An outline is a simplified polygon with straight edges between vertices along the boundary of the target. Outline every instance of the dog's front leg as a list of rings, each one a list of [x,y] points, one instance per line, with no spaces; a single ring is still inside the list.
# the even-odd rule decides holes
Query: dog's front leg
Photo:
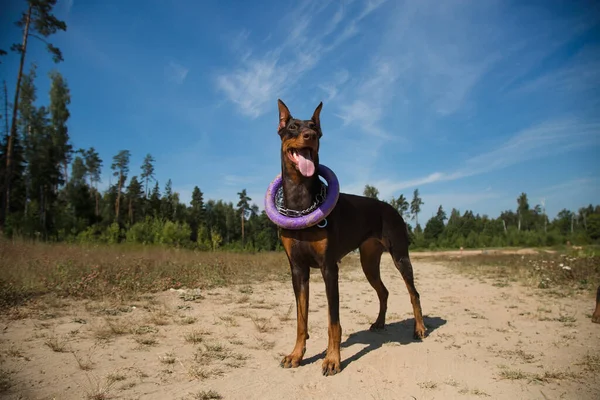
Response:
[[[337,263],[333,262],[325,265],[321,270],[325,284],[328,303],[328,345],[326,355],[322,365],[322,371],[323,375],[328,376],[335,375],[341,371],[341,360],[340,349],[342,330],[339,315],[339,297],[338,274],[338,267]]]
[[[297,335],[295,347],[291,353],[283,358],[280,365],[285,368],[294,367],[298,367],[303,357],[306,350],[306,341],[309,337],[308,332],[309,287],[310,267],[298,266],[290,263],[291,267],[293,288],[295,296],[297,309]]]

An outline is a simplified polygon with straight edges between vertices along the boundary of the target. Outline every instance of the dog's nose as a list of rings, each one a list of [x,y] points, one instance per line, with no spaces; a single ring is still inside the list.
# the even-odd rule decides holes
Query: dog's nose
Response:
[[[311,131],[306,131],[304,132],[303,133],[303,139],[307,141],[316,139],[316,133]]]

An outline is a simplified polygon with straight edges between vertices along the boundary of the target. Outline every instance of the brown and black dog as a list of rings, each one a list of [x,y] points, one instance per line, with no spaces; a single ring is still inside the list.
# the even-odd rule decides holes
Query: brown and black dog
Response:
[[[380,259],[383,252],[388,251],[403,278],[409,293],[415,318],[414,339],[423,339],[426,333],[420,302],[420,297],[413,280],[413,270],[409,257],[409,240],[407,227],[401,215],[389,203],[366,197],[340,193],[338,202],[328,217],[326,226],[322,228],[315,226],[299,230],[281,229],[281,240],[290,264],[297,309],[297,336],[295,346],[291,353],[282,359],[281,366],[286,368],[299,366],[305,353],[308,333],[309,285],[310,268],[320,268],[324,280],[328,305],[328,344],[325,358],[322,365],[322,373],[327,376],[341,372],[340,345],[342,333],[339,312],[338,263],[348,253],[358,248],[363,271],[371,285],[376,291],[380,304],[378,317],[370,330],[384,329],[387,308],[388,292],[380,277]],[[321,182],[318,176],[320,138],[322,134],[320,123],[321,102],[310,120],[300,120],[292,117],[288,108],[282,101],[278,99],[279,117],[278,133],[281,139],[281,150],[283,205],[287,209],[299,211],[308,209],[315,201],[321,189]]]
[[[600,287],[599,285],[597,289],[596,300],[596,305],[595,310],[592,316],[592,322],[600,324]]]

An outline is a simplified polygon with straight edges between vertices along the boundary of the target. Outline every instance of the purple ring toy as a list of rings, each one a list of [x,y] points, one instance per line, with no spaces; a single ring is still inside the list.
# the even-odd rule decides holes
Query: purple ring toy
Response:
[[[325,200],[313,211],[306,215],[298,217],[288,217],[278,212],[275,201],[277,192],[282,185],[282,176],[280,174],[272,181],[267,190],[265,197],[265,211],[270,220],[281,228],[296,230],[307,228],[318,224],[326,218],[331,212],[337,203],[339,196],[339,183],[337,178],[331,169],[319,163],[318,170],[318,174],[327,180],[327,194]]]

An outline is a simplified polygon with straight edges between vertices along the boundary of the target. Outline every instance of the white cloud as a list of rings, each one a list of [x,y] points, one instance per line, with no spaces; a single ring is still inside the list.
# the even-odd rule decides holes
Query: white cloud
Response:
[[[373,185],[379,189],[382,198],[388,198],[403,189],[420,187],[432,183],[457,180],[498,170],[523,162],[557,155],[588,146],[600,146],[600,122],[584,122],[574,119],[564,119],[562,120],[548,121],[518,132],[498,147],[466,159],[461,167],[453,171],[447,172],[433,172],[425,176],[402,181],[395,181],[390,179],[380,180],[366,180],[356,181],[343,189],[352,193],[360,194],[367,183]]]
[[[62,1],[65,12],[68,15],[70,12],[73,6],[74,2],[74,0],[66,0]]]
[[[177,63],[170,61],[165,68],[165,75],[167,79],[171,82],[178,84],[182,84],[185,80],[189,72],[189,68]]]
[[[290,22],[284,29],[281,35],[285,40],[272,49],[262,55],[258,55],[245,53],[238,66],[232,70],[220,72],[216,78],[217,89],[224,93],[228,100],[238,106],[240,112],[247,117],[256,118],[265,113],[275,99],[290,91],[304,74],[314,68],[325,55],[347,40],[358,31],[357,23],[384,3],[369,1],[357,18],[347,21],[343,5],[332,15],[321,15],[330,3],[311,0],[301,3],[296,10],[292,10],[288,15],[293,16],[293,21],[288,17],[284,17],[281,22]],[[320,24],[317,19],[331,21],[326,24]],[[297,15],[308,15],[298,19]]]

